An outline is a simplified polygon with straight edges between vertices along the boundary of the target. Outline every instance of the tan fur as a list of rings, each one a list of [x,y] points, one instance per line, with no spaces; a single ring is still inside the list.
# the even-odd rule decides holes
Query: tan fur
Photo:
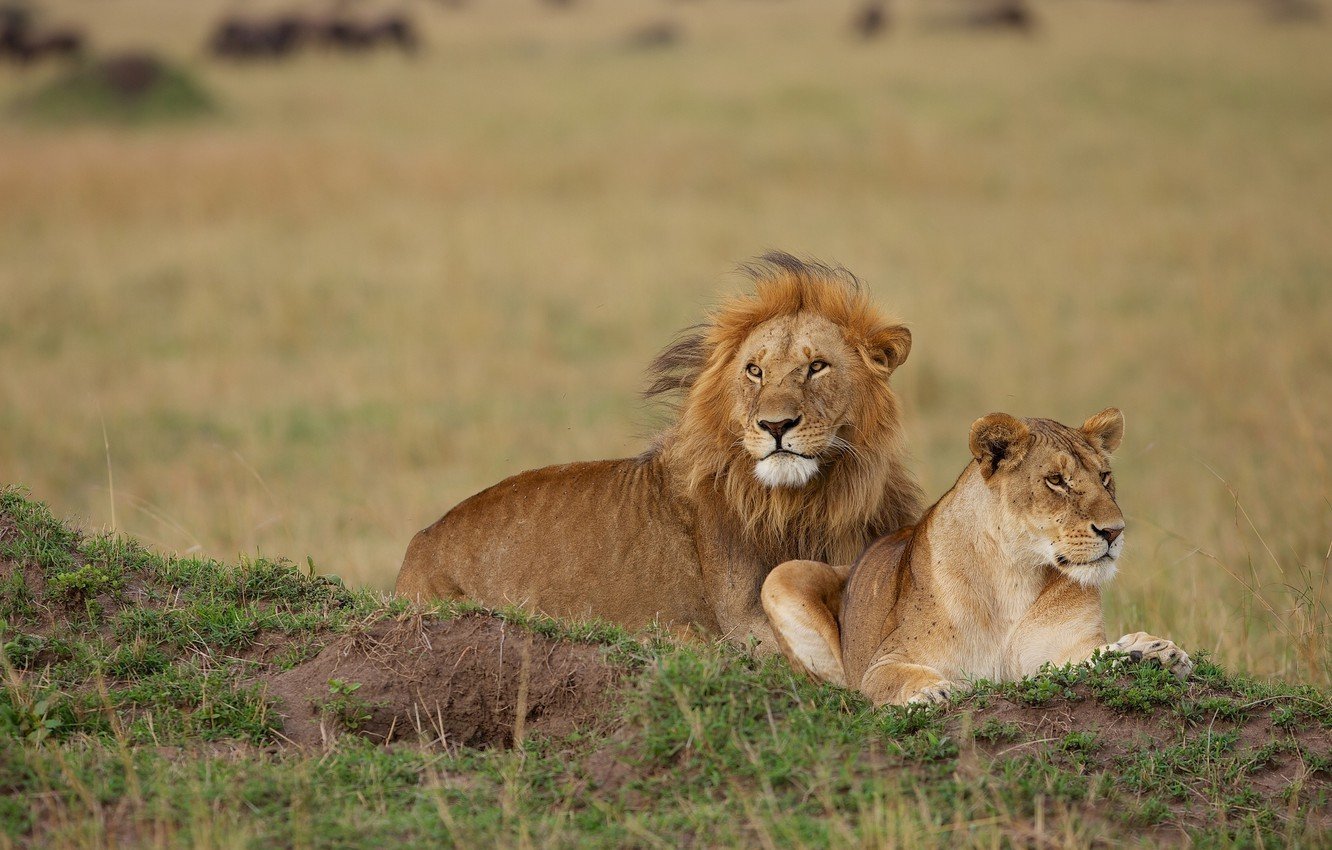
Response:
[[[840,610],[842,592],[851,567],[835,567],[819,561],[788,561],[770,573],[761,590],[761,601],[770,621],[779,647],[797,669],[817,679],[845,686],[845,679],[836,612]]]
[[[677,419],[641,457],[552,467],[522,473],[464,501],[411,541],[398,578],[397,593],[416,598],[471,598],[489,605],[518,604],[556,616],[600,618],[635,628],[655,621],[775,646],[757,595],[770,568],[792,557],[846,563],[874,537],[915,520],[923,500],[906,462],[898,402],[888,378],[910,353],[910,332],[876,311],[854,277],[844,271],[772,253],[748,269],[755,281],[755,294],[734,299],[660,355],[654,363],[648,397],[681,394]],[[773,428],[789,419],[795,424],[780,434],[781,454]]]
[[[1051,421],[992,414],[973,424],[970,443],[974,458],[954,485],[916,525],[874,542],[857,560],[842,588],[842,571],[802,561],[781,564],[767,578],[761,598],[784,651],[797,669],[859,689],[879,705],[946,700],[955,683],[977,678],[1012,680],[1037,672],[1042,665],[1086,661],[1098,648],[1156,660],[1183,678],[1193,669],[1188,656],[1171,642],[1138,632],[1106,646],[1099,587],[1112,577],[1123,542],[1123,518],[1115,499],[1108,457],[1122,439],[1123,421],[1118,410],[1108,409],[1075,430]],[[826,673],[834,642],[840,651],[840,676]],[[841,611],[830,605],[841,590]]]

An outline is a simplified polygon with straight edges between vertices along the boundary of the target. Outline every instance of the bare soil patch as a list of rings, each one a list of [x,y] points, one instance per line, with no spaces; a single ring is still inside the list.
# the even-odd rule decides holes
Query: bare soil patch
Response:
[[[468,615],[444,622],[415,615],[401,620],[382,620],[332,643],[311,660],[287,671],[263,676],[270,694],[280,702],[284,716],[283,735],[299,745],[319,745],[351,731],[379,742],[400,740],[440,742],[447,746],[505,747],[533,732],[560,737],[606,718],[621,675],[606,661],[599,646],[556,641],[485,615]]]

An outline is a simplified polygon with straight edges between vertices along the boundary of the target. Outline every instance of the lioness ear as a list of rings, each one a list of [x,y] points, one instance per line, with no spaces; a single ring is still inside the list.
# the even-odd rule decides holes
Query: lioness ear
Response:
[[[878,364],[887,368],[890,372],[895,370],[905,362],[911,350],[912,344],[912,336],[909,329],[900,325],[893,325],[882,328],[875,333],[870,341],[872,359]]]
[[[1011,469],[1021,461],[1027,450],[1030,434],[1028,425],[1005,413],[993,413],[975,421],[971,428],[969,444],[973,456],[978,462],[982,475],[987,480],[1001,469]]]
[[[1113,453],[1121,443],[1124,430],[1124,420],[1121,410],[1112,407],[1104,410],[1088,418],[1081,427],[1082,434],[1097,448],[1107,454]]]

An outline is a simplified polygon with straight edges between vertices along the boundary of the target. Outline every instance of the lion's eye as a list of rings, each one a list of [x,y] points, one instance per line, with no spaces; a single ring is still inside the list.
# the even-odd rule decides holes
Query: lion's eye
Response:
[[[757,364],[749,363],[746,368],[747,373],[752,377],[757,379],[761,379],[763,375],[762,369]]]
[[[1066,480],[1062,474],[1056,472],[1048,475],[1045,478],[1046,483],[1053,488],[1059,488],[1061,489],[1066,486]]]
[[[825,361],[815,360],[808,366],[808,374],[812,376],[827,369],[828,365]]]

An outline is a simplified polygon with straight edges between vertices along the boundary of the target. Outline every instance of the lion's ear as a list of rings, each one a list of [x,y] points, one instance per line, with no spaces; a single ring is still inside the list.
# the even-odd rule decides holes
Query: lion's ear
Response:
[[[1088,418],[1082,425],[1080,430],[1090,443],[1106,454],[1112,454],[1121,443],[1124,431],[1124,420],[1121,410],[1112,407],[1104,410]]]
[[[1027,451],[1031,431],[1025,423],[1007,414],[993,413],[975,421],[971,428],[969,443],[972,455],[977,460],[983,476],[987,480],[1001,469],[1011,469],[1019,463]]]
[[[882,328],[874,334],[870,342],[872,359],[878,364],[887,368],[890,372],[895,370],[905,362],[910,353],[912,345],[912,336],[909,329],[900,325],[893,325]]]

